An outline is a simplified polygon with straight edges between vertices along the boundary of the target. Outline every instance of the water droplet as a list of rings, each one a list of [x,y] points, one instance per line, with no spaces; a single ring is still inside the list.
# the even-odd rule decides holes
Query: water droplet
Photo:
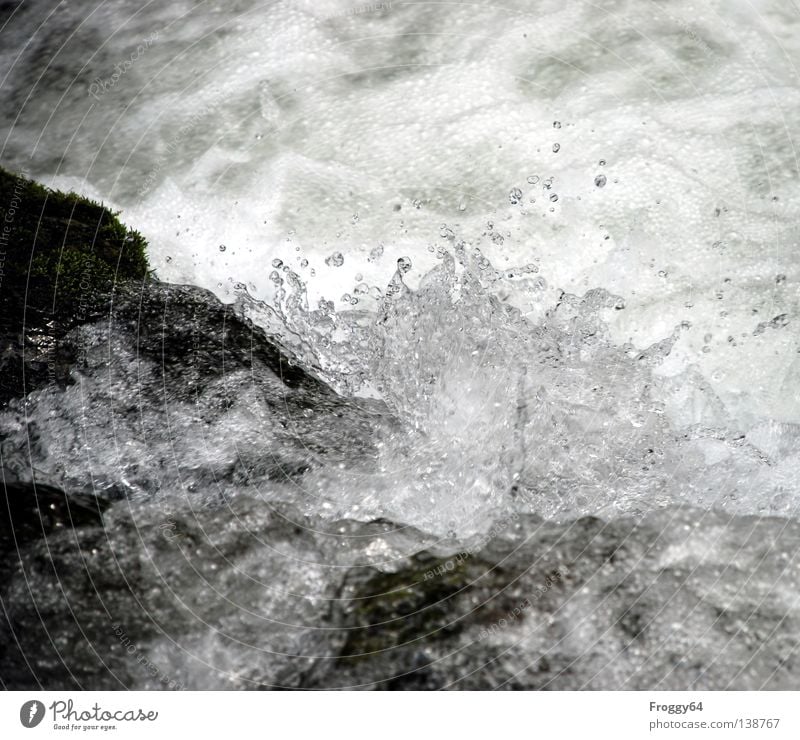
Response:
[[[283,263],[281,259],[276,258],[272,260],[272,266],[277,269],[282,267]]]
[[[599,166],[604,166],[606,165],[606,161],[605,159],[601,159],[600,161],[599,159]]]
[[[594,183],[596,187],[601,188],[605,186],[607,182],[607,177],[603,174],[595,176]]]
[[[558,153],[561,147],[559,143],[554,143],[552,147],[552,151],[555,153]]]
[[[775,278],[775,282],[776,284],[780,284],[785,283],[786,279],[786,275],[784,274],[777,274]]]
[[[282,280],[279,273],[276,271],[272,271],[269,276],[270,280],[276,284],[281,284]]]
[[[556,193],[552,193],[549,197],[549,198],[551,202],[555,202],[558,201],[558,196]]]
[[[300,262],[300,266],[303,268],[307,267],[308,265],[309,264],[307,259],[304,259]]]
[[[540,180],[539,176],[536,175],[532,175],[527,178],[527,182],[530,184],[537,184]]]
[[[325,263],[330,266],[339,267],[344,263],[344,258],[341,252],[335,252],[325,259]]]
[[[556,129],[560,129],[561,127],[561,122],[559,121],[554,121],[553,123],[553,127]]]
[[[221,252],[225,252],[227,248],[226,245],[222,244],[220,244],[219,247],[219,251]]]
[[[358,213],[354,213],[351,218],[351,222],[354,224],[358,223],[359,219],[359,215]]]
[[[515,205],[520,203],[523,198],[523,194],[521,189],[515,187],[511,189],[508,196],[510,204]]]
[[[402,275],[407,273],[411,270],[412,264],[411,260],[407,257],[402,257],[397,260],[397,266],[398,272]]]

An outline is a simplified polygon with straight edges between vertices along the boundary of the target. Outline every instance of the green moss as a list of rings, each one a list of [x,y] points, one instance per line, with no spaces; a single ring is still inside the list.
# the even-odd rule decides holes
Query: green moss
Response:
[[[20,397],[51,381],[69,382],[69,370],[76,356],[73,345],[62,341],[69,330],[80,324],[108,314],[113,293],[130,285],[140,285],[149,275],[145,241],[142,235],[119,222],[118,216],[100,204],[76,194],[51,190],[33,181],[0,168],[0,406],[12,398]]]
[[[470,569],[460,560],[450,559],[451,569],[444,568],[442,563],[423,555],[412,557],[412,567],[393,574],[377,571],[358,586],[349,607],[348,626],[357,628],[351,630],[340,660],[356,660],[368,658],[374,653],[417,642],[438,634],[453,634],[462,630],[458,619],[454,620],[451,599],[473,587]],[[441,567],[441,574],[433,573],[436,567]]]
[[[103,311],[113,290],[121,283],[144,280],[148,273],[145,241],[141,234],[124,226],[113,213],[100,204],[73,193],[54,191],[0,168],[0,259],[4,260],[0,280],[0,298],[6,331],[22,331],[23,323],[26,331],[51,333],[65,330]]]

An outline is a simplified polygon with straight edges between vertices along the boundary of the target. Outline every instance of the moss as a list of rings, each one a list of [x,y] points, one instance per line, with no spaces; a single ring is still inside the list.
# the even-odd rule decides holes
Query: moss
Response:
[[[384,573],[377,570],[357,586],[349,608],[348,626],[352,628],[339,660],[358,660],[372,657],[374,653],[412,644],[438,634],[457,634],[463,626],[453,618],[452,599],[473,586],[470,570],[464,562],[451,560],[452,570],[443,569],[441,575],[432,575],[434,568],[443,565],[423,554],[414,557],[410,568],[396,573]]]
[[[19,397],[52,380],[63,380],[71,363],[59,343],[68,331],[81,323],[107,315],[113,293],[126,285],[139,284],[149,276],[145,238],[120,222],[117,215],[100,204],[76,194],[52,190],[24,177],[0,168],[0,405],[14,397]]]
[[[0,254],[4,253],[3,272],[0,283],[0,298],[7,331],[21,330],[23,317],[26,331],[55,331],[67,329],[104,310],[117,283],[145,279],[148,273],[145,241],[141,234],[124,226],[113,213],[100,204],[73,193],[54,191],[0,168]]]

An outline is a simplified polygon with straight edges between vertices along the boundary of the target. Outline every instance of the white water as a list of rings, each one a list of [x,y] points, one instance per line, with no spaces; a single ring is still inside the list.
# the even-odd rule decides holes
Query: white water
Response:
[[[6,22],[2,62],[10,104],[4,107],[3,162],[112,203],[150,239],[152,265],[163,280],[200,284],[233,301],[243,285],[254,299],[275,303],[274,259],[296,272],[312,311],[322,297],[336,305],[316,314],[294,308],[274,329],[341,389],[384,398],[408,429],[406,439],[389,438],[379,470],[330,470],[305,482],[339,515],[387,516],[434,529],[462,526],[467,533],[521,481],[534,511],[551,516],[641,508],[681,501],[754,513],[796,512],[800,398],[798,176],[794,142],[800,128],[800,15],[790,2],[648,3],[394,3],[378,8],[333,2],[172,3],[133,11],[122,2],[58,6],[42,26],[43,10],[28,2]],[[429,272],[462,242],[489,262],[456,269],[481,287],[469,297]],[[400,257],[413,263],[403,281],[415,291],[429,274],[426,291],[403,298],[387,326],[373,324]],[[612,296],[593,305],[552,312],[562,292],[580,296],[597,288]],[[541,358],[543,341],[575,350],[556,368]],[[88,92],[135,53],[130,69],[102,94]],[[674,346],[645,364],[634,359],[643,349],[674,336]],[[243,307],[256,317],[269,315],[245,298]],[[136,45],[155,39],[140,55]]]

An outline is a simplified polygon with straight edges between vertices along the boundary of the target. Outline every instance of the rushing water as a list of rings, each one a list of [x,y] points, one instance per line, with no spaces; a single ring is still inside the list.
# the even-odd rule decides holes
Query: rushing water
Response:
[[[170,637],[146,636],[150,656],[187,685],[360,685],[424,670],[436,652],[348,668],[341,681],[323,670],[327,658],[365,647],[324,632],[325,619],[350,629],[359,620],[405,613],[392,599],[366,616],[328,612],[356,586],[328,566],[404,573],[399,559],[480,551],[482,564],[540,558],[515,542],[557,548],[561,529],[582,516],[599,516],[631,550],[622,560],[650,606],[622,631],[635,641],[648,626],[655,640],[634,659],[602,631],[608,602],[598,579],[552,603],[556,588],[527,610],[530,623],[556,612],[559,635],[527,634],[516,664],[489,671],[482,637],[429,685],[473,684],[541,686],[643,686],[790,686],[797,617],[793,599],[800,456],[800,203],[795,138],[800,132],[800,12],[792,2],[573,2],[439,3],[179,2],[131,9],[127,3],[22,4],[2,22],[2,163],[113,204],[150,240],[150,261],[161,280],[208,288],[339,394],[281,408],[269,371],[237,368],[185,398],[179,390],[194,364],[158,391],[159,367],[137,361],[135,339],[85,329],[92,351],[78,387],[45,391],[0,418],[5,463],[24,479],[31,465],[50,482],[116,500],[105,523],[124,568],[164,540],[158,529],[191,511],[198,532],[213,523],[198,587],[174,553],[156,556],[187,577],[169,593],[203,607],[194,633],[172,613],[168,595],[146,601]],[[658,649],[690,623],[703,634],[684,648],[702,667],[676,671]],[[549,558],[562,586],[577,572],[602,572],[606,556],[580,555],[581,528],[569,564]],[[691,621],[695,594],[725,614],[740,609],[740,622]],[[747,663],[749,617],[759,613],[758,648],[748,675],[710,667]],[[660,586],[659,568],[701,572],[707,565],[716,575]],[[527,674],[536,656],[555,645],[563,666]],[[296,542],[273,521],[284,506],[300,524]],[[147,544],[137,544],[124,523],[133,505]],[[442,620],[464,617],[473,603],[455,598]],[[742,545],[713,555],[699,545],[703,538]],[[184,653],[220,672],[201,678]],[[507,588],[503,578],[483,586],[486,600]],[[211,319],[196,319],[195,332],[215,336]],[[438,650],[466,650],[450,632]],[[591,628],[576,618],[581,609],[596,616]],[[149,686],[135,671],[121,680]],[[231,585],[243,569],[254,581]]]

